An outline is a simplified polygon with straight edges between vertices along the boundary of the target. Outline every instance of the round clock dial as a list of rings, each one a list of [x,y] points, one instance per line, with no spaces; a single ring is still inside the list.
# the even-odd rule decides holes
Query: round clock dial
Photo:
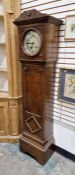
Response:
[[[26,33],[24,37],[23,46],[25,54],[29,56],[35,56],[39,51],[41,47],[41,37],[40,32],[34,30],[30,30],[27,32]]]

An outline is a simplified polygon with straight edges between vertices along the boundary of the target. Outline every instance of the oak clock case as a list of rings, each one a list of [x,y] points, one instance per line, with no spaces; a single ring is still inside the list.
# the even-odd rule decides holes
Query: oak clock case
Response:
[[[48,112],[45,106],[49,103],[50,99],[49,93],[50,89],[49,84],[50,79],[49,78],[52,71],[54,72],[57,58],[58,42],[58,38],[59,26],[63,23],[59,20],[51,16],[51,17],[45,14],[43,14],[38,11],[34,9],[32,10],[23,12],[20,16],[20,17],[15,20],[14,23],[18,28],[19,37],[20,41],[20,57],[19,59],[21,63],[22,67],[22,76],[23,98],[23,130],[22,135],[20,139],[20,150],[23,152],[28,153],[33,156],[37,161],[43,165],[48,159],[52,153],[53,152],[52,148],[52,144],[54,144],[54,139],[53,134],[49,132],[50,128],[49,127],[48,116]]]

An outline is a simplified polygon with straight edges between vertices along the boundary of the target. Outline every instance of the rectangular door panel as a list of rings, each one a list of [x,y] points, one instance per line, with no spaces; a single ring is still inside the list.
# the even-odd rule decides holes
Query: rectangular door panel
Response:
[[[42,73],[43,72],[38,69],[36,70],[33,68],[28,68],[28,70],[26,71],[24,71],[23,79],[24,81],[24,85],[23,89],[25,90],[22,90],[26,92],[25,93],[24,97],[26,102],[25,105],[26,111],[27,111],[31,112],[35,114],[42,115],[42,110],[43,100],[42,102],[43,98],[43,90],[44,90],[42,86],[43,77]]]
[[[43,128],[42,130],[43,126],[43,90],[44,90],[42,86],[42,84],[44,81],[42,72],[42,68],[38,69],[40,68],[31,67],[33,68],[29,67],[24,67],[23,72],[23,85],[24,101],[23,99],[24,103],[24,125],[25,131],[26,131],[34,135],[41,137],[43,137]]]

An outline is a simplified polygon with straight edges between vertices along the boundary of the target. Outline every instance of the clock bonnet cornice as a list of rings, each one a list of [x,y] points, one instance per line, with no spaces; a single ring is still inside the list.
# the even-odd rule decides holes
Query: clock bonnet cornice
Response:
[[[58,40],[59,28],[62,23],[62,21],[51,16],[42,13],[34,9],[33,10],[29,10],[22,13],[14,22],[15,26],[16,24],[18,28],[20,47],[20,51],[19,49],[20,55],[19,60],[21,61],[22,69],[22,77],[23,97],[23,131],[22,136],[20,139],[20,150],[28,153],[34,157],[40,162],[38,163],[44,164],[48,159],[52,153],[52,144],[54,144],[53,130],[50,134],[49,132],[49,123],[48,112],[46,107],[50,100],[50,86],[49,88],[50,76],[51,72],[55,72],[55,64],[57,60],[58,56],[57,54],[58,52]],[[34,56],[27,56],[23,51],[24,37],[27,31],[29,31],[30,30],[34,30],[40,32],[40,34],[42,38],[42,45],[39,52]]]
[[[46,14],[44,14],[34,9],[32,10],[25,11],[14,21],[14,25],[15,24],[18,26],[27,24],[25,25],[30,24],[32,24],[40,22],[41,23],[42,22],[43,23],[47,22],[45,23],[53,23],[59,25],[63,24],[62,23],[62,21],[58,19],[53,17]]]

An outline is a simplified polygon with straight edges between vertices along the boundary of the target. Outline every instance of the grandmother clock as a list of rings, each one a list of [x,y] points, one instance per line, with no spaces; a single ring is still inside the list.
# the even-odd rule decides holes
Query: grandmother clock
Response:
[[[56,65],[55,64],[57,59],[58,39],[58,35],[59,27],[61,24],[61,20],[55,18],[51,16],[44,14],[41,13],[34,9],[33,10],[25,11],[21,14],[19,18],[17,18],[14,22],[18,27],[19,36],[20,40],[20,56],[19,60],[21,61],[22,67],[22,76],[23,98],[23,131],[22,136],[20,139],[20,150],[24,152],[28,153],[34,157],[42,164],[43,164],[47,161],[50,156],[52,152],[52,148],[51,146],[54,142],[53,135],[49,133],[48,129],[47,112],[46,106],[49,98],[49,91],[48,84],[49,76],[51,71],[50,64]]]

